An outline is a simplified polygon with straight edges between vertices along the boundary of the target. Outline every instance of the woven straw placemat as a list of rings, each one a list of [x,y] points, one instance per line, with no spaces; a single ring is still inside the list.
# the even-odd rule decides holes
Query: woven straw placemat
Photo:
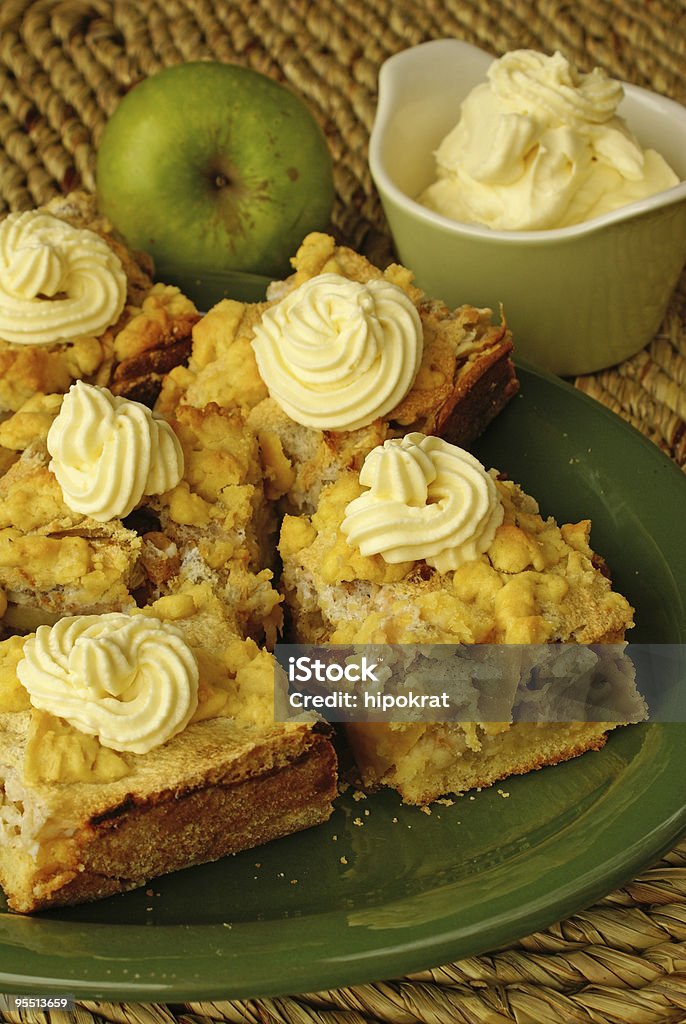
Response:
[[[307,100],[326,132],[334,156],[337,197],[333,220],[340,237],[381,264],[392,254],[387,227],[367,169],[367,143],[374,114],[378,68],[390,54],[428,39],[455,36],[498,54],[517,47],[560,49],[584,70],[598,63],[616,77],[654,89],[686,104],[686,5],[676,0],[402,0],[214,0],[0,0],[0,212],[29,208],[76,187],[94,188],[94,154],[104,123],[128,88],[140,78],[170,64],[199,57],[239,62],[286,82]],[[250,1021],[256,1024],[453,1024],[603,1024],[663,1024],[686,1021],[686,840],[634,882],[566,921],[498,951],[394,981],[286,998],[166,1006],[80,1002],[72,1018],[81,1023]],[[630,421],[683,467],[686,463],[686,279],[684,275],[656,338],[645,350],[619,367],[576,380],[577,386]],[[0,1020],[62,1023],[65,1014],[0,1013]]]

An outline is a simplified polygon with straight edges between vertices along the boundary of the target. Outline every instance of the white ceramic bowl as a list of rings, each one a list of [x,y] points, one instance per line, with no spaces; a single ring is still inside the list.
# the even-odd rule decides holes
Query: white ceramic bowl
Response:
[[[382,201],[400,261],[414,271],[418,285],[453,307],[465,302],[498,310],[501,303],[514,336],[516,356],[561,375],[586,374],[629,358],[650,341],[658,329],[686,256],[686,107],[627,83],[619,111],[644,147],[656,148],[682,179],[676,187],[575,226],[545,231],[501,231],[455,222],[423,207],[414,199],[435,177],[434,150],[458,120],[460,102],[475,85],[483,81],[493,57],[462,41],[450,39],[425,43],[394,55],[382,65],[379,81],[379,102],[370,141],[370,170]]]

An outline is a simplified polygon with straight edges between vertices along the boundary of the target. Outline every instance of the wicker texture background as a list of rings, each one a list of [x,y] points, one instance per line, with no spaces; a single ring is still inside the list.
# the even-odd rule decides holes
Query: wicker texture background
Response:
[[[326,132],[335,159],[337,198],[333,219],[339,236],[381,263],[392,251],[384,219],[367,170],[367,143],[375,109],[377,72],[382,61],[393,53],[427,39],[456,36],[497,54],[521,46],[562,51],[586,70],[597,63],[616,76],[686,102],[686,5],[664,0],[341,0],[214,0],[0,0],[0,212],[29,208],[77,186],[94,187],[94,154],[104,123],[128,88],[144,76],[172,63],[204,57],[239,62],[288,83],[307,100]],[[686,841],[651,870],[585,912],[503,950],[393,982],[280,999],[173,1006],[148,1006],[80,1003],[74,1019],[80,1023],[253,1021],[257,1024],[506,1024],[668,1024],[686,1021]],[[656,339],[644,351],[618,368],[576,380],[576,385],[615,410],[649,436],[682,467],[686,464],[686,281],[684,277]],[[46,1014],[0,1014],[0,1020],[47,1022]],[[62,1024],[65,1014],[52,1013],[53,1024]]]

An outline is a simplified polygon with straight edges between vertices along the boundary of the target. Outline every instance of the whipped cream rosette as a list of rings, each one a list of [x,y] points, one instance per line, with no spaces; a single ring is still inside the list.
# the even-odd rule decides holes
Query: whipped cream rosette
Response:
[[[168,623],[140,614],[109,613],[102,615],[69,616],[61,619],[52,627],[42,625],[25,642],[22,660],[17,665],[17,676],[29,694],[33,706],[65,719],[81,732],[98,737],[102,745],[118,751],[142,754],[165,742],[187,725],[196,709],[198,701],[198,668],[195,657],[178,630]]]
[[[70,509],[102,522],[127,516],[145,495],[164,493],[178,483],[183,473],[184,461],[181,446],[171,427],[142,404],[113,395],[109,390],[78,381],[72,386],[62,402],[61,408],[48,433],[47,444],[51,457],[50,467],[62,489],[64,500]]]
[[[437,437],[414,432],[400,439],[392,439],[372,450],[365,460],[359,478],[366,491],[347,505],[341,528],[351,546],[358,548],[364,556],[379,554],[389,564],[421,559],[440,572],[455,570],[461,565],[476,558],[489,547],[505,514],[494,481],[478,460],[468,452]]]
[[[324,430],[355,430],[390,412],[410,390],[419,369],[423,350],[422,324],[414,304],[402,289],[384,279],[373,279],[363,284],[331,272],[310,279],[267,310],[255,330],[253,348],[261,375],[272,397],[296,423]]]
[[[98,336],[119,319],[126,301],[127,281],[120,259],[99,235],[88,229],[78,229],[61,219],[41,211],[27,211],[11,214],[0,223],[0,339],[20,345],[47,345],[71,341],[81,337]]]

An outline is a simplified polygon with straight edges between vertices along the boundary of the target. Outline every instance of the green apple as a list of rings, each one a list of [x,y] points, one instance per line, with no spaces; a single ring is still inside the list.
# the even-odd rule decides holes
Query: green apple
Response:
[[[331,157],[324,134],[304,102],[287,88],[249,68],[216,62],[192,62],[169,67],[139,83],[122,99],[106,125],[98,147],[96,177],[99,207],[132,247],[145,250],[154,258],[159,274],[194,279],[238,271],[273,278],[289,272],[288,261],[308,232],[328,228],[334,196]]]

